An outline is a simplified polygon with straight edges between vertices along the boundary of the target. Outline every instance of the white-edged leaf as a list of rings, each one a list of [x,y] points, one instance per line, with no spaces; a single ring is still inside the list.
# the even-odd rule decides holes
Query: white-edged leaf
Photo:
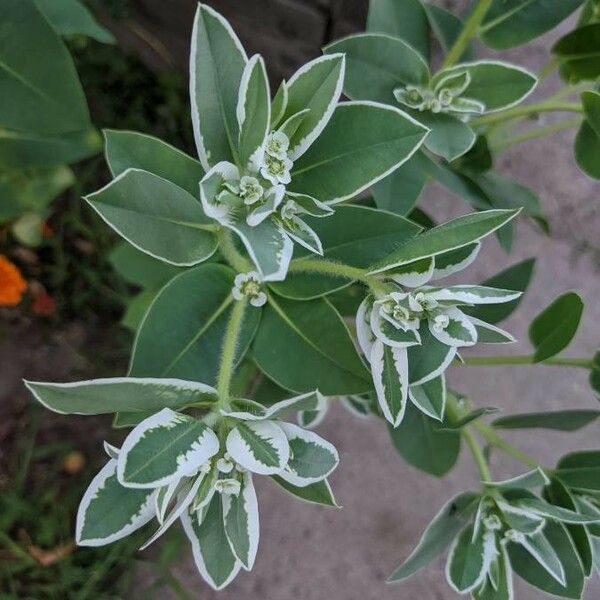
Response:
[[[290,412],[307,410],[309,411],[318,410],[326,405],[326,400],[318,390],[313,391],[277,402],[268,407],[266,407],[257,402],[245,400],[233,400],[228,409],[222,409],[221,414],[225,416],[247,421],[255,421],[278,418],[285,414]]]
[[[545,525],[545,519],[539,515],[530,510],[516,506],[500,500],[496,500],[496,503],[503,514],[504,519],[511,528],[526,534],[536,533],[542,530]]]
[[[319,255],[323,255],[323,249],[321,241],[315,231],[303,220],[296,216],[294,216],[287,220],[285,230],[286,234],[296,242],[311,252]]]
[[[185,486],[188,481],[186,477],[181,479],[173,481],[168,485],[158,489],[155,498],[155,511],[158,522],[162,525],[169,506],[174,498],[176,497],[178,492]]]
[[[236,113],[239,129],[239,141],[238,145],[239,157],[239,163],[245,167],[250,164],[257,166],[262,159],[267,136],[270,128],[270,90],[264,61],[260,55],[254,55],[246,65],[241,80]]]
[[[513,335],[506,331],[498,327],[471,316],[469,316],[469,319],[477,331],[477,339],[478,343],[492,343],[496,344],[513,343],[517,341]]]
[[[105,441],[103,443],[103,448],[108,457],[115,460],[118,458],[119,450],[118,448]]]
[[[279,473],[289,461],[289,445],[285,434],[279,425],[271,421],[256,421],[240,423],[230,431],[226,441],[227,450],[233,460],[248,470],[258,474],[269,475]]]
[[[283,117],[287,107],[288,99],[288,92],[286,80],[282,80],[271,103],[271,128],[273,129],[277,127]]]
[[[524,488],[526,489],[539,487],[547,485],[551,482],[542,469],[538,467],[536,469],[509,479],[495,482],[484,482],[486,486],[502,490],[517,488]]]
[[[155,488],[164,486],[179,478],[192,475],[205,462],[219,451],[219,441],[215,433],[201,421],[166,408],[144,420],[131,431],[125,440],[119,454],[117,473],[120,482],[127,487],[142,488]]]
[[[61,414],[93,415],[120,412],[138,412],[157,411],[165,407],[180,409],[195,403],[216,401],[216,389],[203,383],[173,379],[128,377],[115,377],[68,383],[51,383],[24,381],[25,385],[39,402],[51,411]]]
[[[517,505],[525,510],[529,510],[543,517],[571,524],[581,524],[596,523],[600,522],[600,515],[585,514],[581,514],[571,510],[550,504],[541,498],[535,497],[528,497],[518,500]]]
[[[238,127],[236,113],[238,94],[243,71],[247,61],[247,56],[239,40],[227,20],[213,9],[205,4],[198,4],[193,26],[190,59],[190,95],[193,130],[199,158],[204,169],[208,171],[211,165],[223,160],[231,160],[235,158],[238,135]]]
[[[111,543],[129,535],[150,521],[154,515],[154,490],[144,490],[125,488],[119,482],[116,475],[117,463],[116,459],[111,459],[94,478],[87,489],[79,505],[76,522],[76,541],[79,546],[99,546]]]
[[[375,338],[370,325],[370,312],[372,309],[372,298],[368,296],[361,302],[358,308],[355,321],[357,341],[361,350],[367,359],[369,358]]]
[[[446,398],[446,386],[445,375],[443,374],[438,377],[420,385],[411,385],[409,388],[409,396],[412,402],[423,412],[429,416],[439,421],[443,421]]]
[[[446,345],[435,338],[431,333],[428,324],[422,320],[419,332],[421,340],[421,345],[412,346],[408,348],[408,359],[410,367],[410,385],[420,385],[437,377],[443,373],[453,361],[456,355],[456,347]]]
[[[370,322],[371,330],[375,337],[381,341],[386,345],[391,347],[402,348],[417,345],[421,343],[420,335],[418,330],[407,329],[406,331],[396,326],[381,315],[376,306],[371,312]]]
[[[306,429],[315,429],[322,423],[329,409],[330,404],[325,397],[323,404],[318,408],[314,410],[304,410],[297,413],[297,421],[300,426]]]
[[[520,543],[537,561],[560,585],[565,586],[566,582],[564,569],[558,556],[548,540],[541,531],[537,533],[526,535]]]
[[[287,492],[295,497],[300,499],[306,502],[328,507],[341,508],[337,503],[334,496],[330,485],[327,479],[302,487],[295,486],[275,474],[271,479]]]
[[[287,104],[283,117],[286,118],[297,113],[302,110],[309,109],[310,113],[302,122],[290,141],[289,158],[295,162],[310,146],[320,134],[329,121],[341,94],[344,79],[345,63],[344,54],[332,54],[320,57],[302,66],[289,80],[287,84]]]
[[[302,487],[318,482],[326,478],[339,464],[339,456],[337,450],[332,444],[313,432],[304,429],[291,423],[281,422],[280,426],[283,430],[288,440],[290,448],[290,457],[285,469],[278,474],[281,478],[295,486]]]
[[[222,495],[224,527],[231,549],[246,570],[250,571],[254,564],[259,542],[259,515],[257,498],[252,479],[251,473],[245,471],[241,489],[238,495]]]
[[[409,383],[407,350],[403,348],[390,348],[377,339],[372,347],[369,359],[374,384],[379,405],[386,420],[396,427],[401,423],[406,407]]]
[[[474,262],[481,248],[481,244],[477,242],[456,249],[452,251],[435,256],[434,261],[434,269],[431,279],[435,280],[449,276],[464,269]]]
[[[432,335],[444,344],[454,347],[464,347],[474,345],[477,341],[477,332],[470,320],[462,311],[455,307],[444,308],[443,315],[448,318],[448,324],[445,328],[436,327],[434,320],[430,318],[428,322],[429,329]]]
[[[523,293],[519,291],[507,290],[487,286],[471,285],[458,285],[445,288],[440,288],[428,291],[428,295],[430,295],[438,301],[445,301],[468,304],[492,304],[508,302],[520,297]]]
[[[232,581],[238,573],[242,565],[233,553],[226,535],[224,526],[222,502],[220,494],[214,494],[202,519],[201,519],[203,511],[193,512],[185,511],[181,517],[183,528],[191,544],[195,563],[203,579],[215,590],[222,589]]]
[[[434,271],[434,257],[428,257],[417,261],[403,265],[385,274],[391,279],[402,286],[413,288],[420,287],[426,284],[432,278]]]
[[[354,416],[362,419],[366,419],[372,415],[369,402],[365,399],[358,395],[350,395],[348,396],[340,396],[339,398],[340,404]]]

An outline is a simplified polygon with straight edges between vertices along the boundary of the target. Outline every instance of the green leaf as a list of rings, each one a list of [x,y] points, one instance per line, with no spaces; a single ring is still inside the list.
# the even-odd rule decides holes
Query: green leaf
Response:
[[[217,249],[217,240],[214,234],[206,229],[207,222],[199,202],[185,190],[166,180],[146,171],[135,169],[128,169],[99,191],[85,197],[88,202],[109,225],[130,243],[140,250],[160,260],[179,266],[190,266],[208,259]],[[165,198],[169,198],[169,202],[165,203]]]
[[[81,35],[92,38],[102,43],[115,44],[115,38],[108,30],[100,26],[92,14],[84,4],[78,0],[35,0],[36,6],[44,15],[58,34],[67,37]]]
[[[297,487],[277,476],[272,476],[271,479],[277,483],[282,488],[292,495],[307,502],[330,507],[340,508],[335,499],[329,483],[327,479],[309,485],[304,487]]]
[[[418,151],[401,166],[386,177],[375,184],[372,189],[373,196],[376,206],[380,209],[404,216],[409,214],[416,204],[427,181],[428,175],[424,167],[429,161],[422,152]]]
[[[308,431],[296,425],[284,422],[278,423],[287,437],[290,449],[290,458],[284,471],[278,474],[281,478],[295,486],[302,487],[324,480],[339,465],[339,456],[335,447],[330,443],[312,431]]]
[[[393,0],[370,0],[366,28],[369,33],[380,33],[399,38],[417,50],[425,60],[429,60],[430,48],[429,29],[426,11],[419,0],[405,0],[400,4]]]
[[[421,229],[411,221],[384,211],[358,205],[339,205],[332,216],[324,219],[306,217],[306,221],[323,242],[324,252],[323,258],[358,268],[365,268],[390,252],[400,243],[417,234]],[[349,285],[350,280],[312,273],[305,273],[293,271],[288,274],[285,281],[270,284],[271,288],[279,294],[292,299],[312,299]],[[311,260],[315,257],[307,251],[297,248],[295,264],[301,267],[303,257]]]
[[[439,79],[455,73],[468,72],[471,81],[461,96],[481,102],[485,105],[485,112],[490,112],[505,109],[518,104],[532,92],[538,81],[533,74],[521,67],[498,61],[486,60],[461,64],[439,72],[432,81],[432,86]]]
[[[257,499],[251,474],[246,472],[243,477],[243,483],[238,495],[223,495],[223,516],[226,535],[235,554],[242,563],[245,569],[251,570],[257,553],[259,538],[259,516]]]
[[[221,414],[230,417],[247,421],[253,420],[277,419],[291,412],[304,411],[318,411],[326,401],[324,397],[317,391],[277,401],[265,408],[259,401],[243,399],[237,399],[230,401],[228,409],[221,409]],[[285,390],[280,390],[285,394]]]
[[[586,515],[551,504],[540,498],[534,497],[527,497],[517,501],[517,506],[533,512],[545,518],[572,524],[583,524],[599,522],[600,516],[596,515]]]
[[[423,3],[431,29],[440,43],[444,52],[448,52],[460,34],[464,27],[464,23],[452,13],[442,7],[428,3]],[[460,62],[472,60],[475,56],[473,43],[469,43],[460,58]]]
[[[462,216],[427,231],[416,237],[410,239],[400,246],[396,251],[374,265],[370,274],[380,273],[401,265],[406,264],[424,258],[444,253],[465,246],[481,239],[504,225],[515,217],[519,211],[511,210],[489,210]]]
[[[538,467],[538,468],[507,480],[495,482],[485,482],[485,485],[494,489],[503,490],[518,488],[524,488],[526,489],[539,487],[547,485],[550,481],[544,472]]]
[[[0,119],[0,128],[5,128],[31,132],[42,135],[69,133],[91,129],[86,101],[72,60],[66,48],[49,23],[36,7],[32,0],[3,0],[0,10],[0,22],[3,26],[0,50],[0,98],[10,98],[10,102],[4,102]]]
[[[473,596],[474,600],[512,600],[514,597],[512,575],[512,571],[507,553],[505,548],[501,545],[499,554],[492,563],[490,570],[484,584],[480,589],[473,592]],[[491,574],[494,573],[493,580]]]
[[[576,549],[564,525],[553,521],[548,521],[544,528],[544,534],[557,556],[564,570],[566,578],[566,585],[562,586],[555,580],[547,575],[549,574],[530,553],[521,546],[513,543],[508,544],[508,551],[513,569],[520,577],[535,587],[545,592],[563,597],[576,599],[581,597],[584,583],[584,576],[581,564],[577,555]]]
[[[188,270],[171,280],[159,294],[147,313],[135,339],[129,374],[137,376],[161,373],[165,376],[212,383],[216,381],[225,329],[230,315],[232,303],[231,290],[233,286],[234,273],[226,266],[211,264]],[[244,322],[237,346],[236,364],[242,359],[256,331],[260,317],[261,309],[253,307],[245,311]]]
[[[574,410],[568,410],[532,413],[517,414],[499,418],[492,423],[493,426],[500,429],[545,429],[563,431],[576,431],[595,421],[600,415],[600,411],[594,410],[576,409]]]
[[[264,60],[259,55],[255,55],[245,67],[240,85],[238,103],[236,111],[239,129],[239,163],[245,167],[251,163],[256,165],[261,156],[270,126],[270,92]]]
[[[155,137],[138,132],[104,129],[106,159],[114,178],[131,168],[144,170],[175,184],[197,198],[199,182],[204,177],[204,170],[198,161],[172,146]]]
[[[460,431],[441,430],[437,422],[424,414],[416,407],[409,403],[402,421],[397,428],[388,427],[394,447],[403,458],[411,465],[431,475],[440,477],[449,472],[457,461],[460,449]]]
[[[581,96],[582,106],[584,114],[588,122],[594,130],[596,134],[600,136],[600,93],[590,90],[582,92]]]
[[[463,594],[473,590],[484,581],[494,550],[488,548],[490,542],[486,540],[482,527],[478,534],[474,535],[473,525],[469,525],[459,534],[451,548],[448,557],[446,569],[446,578],[452,588],[458,593]],[[494,542],[492,536],[492,545]]]
[[[490,47],[499,50],[515,47],[526,43],[552,29],[565,19],[581,5],[584,0],[493,0],[492,5],[488,11],[480,31],[482,40]]]
[[[344,84],[344,94],[350,98],[357,100],[369,100],[396,105],[393,93],[395,89],[404,85],[424,86],[428,84],[430,76],[427,64],[418,52],[401,39],[378,33],[367,33],[354,35],[335,41],[324,48],[324,53],[343,53],[346,57],[346,72]]]
[[[126,487],[139,488],[158,488],[195,473],[199,467],[219,451],[219,441],[215,433],[203,423],[195,418],[175,412],[168,408],[164,409],[141,422],[127,436],[119,453],[117,464],[117,475],[120,483]]]
[[[176,275],[182,272],[184,269],[158,260],[138,250],[133,246],[124,241],[122,241],[115,245],[109,254],[109,261],[114,270],[127,282],[143,288],[157,288]]]
[[[412,402],[425,414],[439,421],[443,421],[446,398],[446,384],[444,374],[421,385],[414,385],[409,388],[409,396]]]
[[[286,465],[290,456],[290,448],[285,433],[279,425],[272,421],[250,421],[248,422],[240,422],[229,434],[226,441],[227,452],[235,462],[252,472],[265,475],[279,474]]]
[[[447,421],[443,423],[443,429],[453,429],[457,430],[461,429],[476,420],[485,415],[493,413],[498,411],[500,409],[493,407],[480,407],[482,408],[475,409],[468,413],[463,417],[455,421]]]
[[[150,288],[146,289],[129,299],[126,306],[125,312],[121,320],[121,324],[135,334],[142,322],[147,311],[160,291],[160,287],[156,288]]]
[[[111,543],[129,535],[147,523],[155,516],[153,496],[154,490],[125,488],[119,482],[116,475],[117,461],[112,458],[94,478],[87,489],[78,508],[76,524],[76,543],[81,546],[99,546]]]
[[[19,242],[27,246],[35,247],[41,244],[42,240],[42,232],[44,221],[40,215],[28,212],[21,215],[16,221],[12,223],[11,230],[13,235],[17,240]]]
[[[476,139],[476,135],[469,125],[452,115],[444,113],[435,113],[427,111],[420,112],[412,111],[413,116],[420,122],[431,130],[426,139],[424,144],[428,150],[450,162],[456,159],[467,152],[474,144]]]
[[[420,146],[428,132],[425,128],[401,111],[392,107],[368,102],[345,102],[337,106],[329,122],[318,138],[293,166],[290,190],[312,196],[323,202],[337,203],[354,196],[390,173],[404,163]]]
[[[422,321],[419,331],[421,339],[421,345],[416,345],[408,347],[409,378],[411,385],[419,385],[437,377],[443,373],[452,361],[456,353],[456,348],[446,345],[435,338],[431,333],[430,329],[425,321]]]
[[[253,345],[253,358],[263,372],[281,386],[298,392],[319,390],[325,395],[362,393],[371,390],[370,377],[357,353],[348,329],[335,309],[325,299],[297,302],[271,296],[265,308],[261,323]],[[293,361],[288,360],[290,356],[295,357]]]
[[[213,589],[218,590],[228,585],[235,577],[242,566],[233,552],[225,531],[221,494],[214,494],[205,512],[201,510],[191,512],[185,511],[181,518],[183,528],[191,544],[195,563],[202,577]]]
[[[39,402],[52,411],[62,414],[96,415],[121,411],[132,412],[157,411],[166,407],[178,409],[197,403],[213,403],[216,399],[216,389],[202,383],[172,379],[126,377],[98,379],[69,383],[48,383],[25,381],[25,385]]]
[[[225,18],[205,4],[198,4],[193,27],[190,60],[190,92],[192,120],[198,156],[205,171],[220,161],[236,162],[238,135],[239,131],[236,114],[238,92],[247,58],[241,43]]]
[[[304,65],[291,77],[286,85],[288,93],[288,101],[281,121],[285,122],[288,118],[303,110],[309,109],[309,113],[302,121],[290,140],[289,158],[294,161],[304,154],[314,141],[318,138],[331,117],[341,94],[344,76],[345,61],[342,54],[322,56]]]
[[[600,350],[595,353],[595,354],[592,360],[592,365],[590,370],[589,381],[591,387],[597,398],[600,400]]]
[[[585,80],[595,80],[600,74],[600,45],[598,41],[600,33],[600,23],[593,23],[579,27],[565,35],[553,46],[552,51],[557,58],[561,65],[561,74],[572,84]]]
[[[483,282],[482,285],[492,287],[508,289],[522,292],[526,291],[532,278],[535,261],[534,257],[515,264]],[[490,305],[481,305],[470,307],[465,307],[461,310],[467,314],[482,320],[488,323],[496,324],[507,318],[517,308],[521,301],[523,296],[521,296],[511,301],[502,304]]]
[[[581,451],[569,454],[564,457],[559,461],[555,474],[567,487],[584,492],[595,492],[600,491],[600,451]]]
[[[538,362],[546,360],[557,354],[567,347],[576,333],[583,312],[584,304],[579,295],[573,292],[569,292],[557,298],[545,309],[534,318],[529,329],[529,337],[535,348],[534,361]]]
[[[388,579],[388,583],[405,579],[430,563],[441,554],[456,536],[466,525],[470,520],[476,509],[480,496],[472,492],[463,492],[444,505],[425,530],[417,546],[410,555],[394,572]]]
[[[587,91],[582,93],[582,105],[585,117],[585,120],[580,127],[575,142],[575,156],[578,164],[583,171],[591,177],[598,179],[600,178],[600,161],[598,161],[598,151],[600,148],[600,94],[593,91]]]
[[[379,406],[384,417],[393,427],[397,427],[402,421],[407,407],[408,399],[409,368],[406,348],[391,347],[376,339],[368,358],[370,362],[373,381]]]

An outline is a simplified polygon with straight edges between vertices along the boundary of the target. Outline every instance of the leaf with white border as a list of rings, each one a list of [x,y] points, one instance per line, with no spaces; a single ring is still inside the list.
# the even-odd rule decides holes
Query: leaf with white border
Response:
[[[438,377],[420,385],[413,385],[409,387],[409,396],[412,402],[423,412],[429,416],[439,421],[443,421],[446,401],[446,383],[444,373]]]
[[[341,508],[337,503],[334,496],[330,485],[327,479],[302,487],[295,486],[275,474],[271,479],[287,492],[295,497],[300,499],[306,502],[328,507]]]
[[[474,326],[466,315],[457,308],[454,307],[444,308],[441,318],[447,318],[447,324],[439,328],[434,318],[428,319],[428,324],[431,334],[441,342],[449,346],[456,347],[465,347],[474,345],[477,341],[477,332]]]
[[[289,445],[285,434],[279,425],[271,421],[240,422],[228,435],[226,442],[227,450],[233,460],[246,469],[258,474],[269,475],[278,473],[287,465],[289,458]]]
[[[498,327],[471,316],[469,316],[469,320],[475,328],[477,333],[477,339],[478,343],[489,343],[498,344],[513,343],[517,341],[513,335],[506,331]]]
[[[407,352],[406,348],[392,348],[377,340],[373,345],[369,358],[373,380],[379,405],[386,420],[396,427],[401,423],[405,411],[408,394],[409,381]]]
[[[428,290],[427,294],[439,301],[460,304],[492,304],[508,302],[519,298],[523,293],[519,291],[507,290],[493,287],[476,285],[457,285],[444,288],[437,288]]]
[[[119,455],[117,473],[120,482],[127,487],[142,488],[155,488],[164,486],[179,478],[192,475],[205,462],[219,451],[219,441],[215,433],[201,421],[166,408],[143,421],[130,432],[124,442]]]
[[[548,540],[541,531],[534,534],[526,535],[520,543],[536,560],[548,573],[552,577],[561,585],[564,586],[566,582],[564,569],[557,554]]]
[[[477,242],[451,251],[446,253],[436,255],[434,261],[434,269],[431,279],[435,280],[449,276],[464,269],[474,262],[481,248],[481,244]]]
[[[432,278],[434,271],[434,261],[433,257],[428,257],[398,267],[386,273],[388,277],[397,283],[403,286],[413,288],[420,287],[426,284]]]
[[[326,404],[326,399],[317,391],[303,394],[277,402],[268,407],[266,407],[257,402],[243,399],[236,399],[231,402],[229,408],[220,410],[222,415],[248,421],[255,421],[269,419],[276,419],[290,412],[307,410],[309,411],[318,410]]]
[[[431,333],[428,324],[423,320],[419,330],[421,341],[421,345],[412,346],[408,348],[409,375],[411,385],[420,385],[437,377],[445,371],[452,362],[456,354],[456,348],[445,344],[436,339]]]
[[[495,482],[485,482],[486,486],[501,490],[516,488],[524,488],[526,489],[544,486],[549,484],[550,480],[541,468],[536,468],[536,469],[509,479]]]

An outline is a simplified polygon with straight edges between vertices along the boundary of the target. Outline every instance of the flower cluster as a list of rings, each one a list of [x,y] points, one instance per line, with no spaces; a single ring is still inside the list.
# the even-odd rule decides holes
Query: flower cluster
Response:
[[[252,306],[257,307],[263,306],[267,300],[267,296],[265,292],[261,290],[262,277],[257,272],[252,271],[247,273],[241,273],[237,274],[234,280],[234,286],[232,290],[232,295],[235,300],[240,300],[248,298]]]
[[[359,306],[356,317],[356,328],[359,345],[370,365],[379,405],[385,418],[397,427],[403,419],[407,397],[413,398],[412,389],[441,376],[454,358],[458,348],[472,346],[480,340],[487,342],[504,343],[515,341],[511,334],[467,314],[460,307],[508,302],[520,296],[520,292],[474,285],[461,285],[445,287],[435,287],[424,284],[459,270],[470,264],[477,254],[478,246],[473,246],[451,266],[443,257],[430,258],[417,264],[409,264],[387,274],[386,291],[367,296]],[[389,373],[396,373],[397,381],[390,385]],[[412,373],[411,365],[418,362],[418,373]],[[441,410],[435,417],[440,419],[444,416]],[[445,395],[445,384],[439,387]]]
[[[133,532],[155,518],[159,525],[142,549],[156,540],[179,518],[191,543],[198,570],[208,583],[218,589],[228,584],[242,568],[250,571],[255,560],[259,537],[258,504],[252,478],[254,474],[274,476],[296,489],[324,481],[337,466],[339,458],[335,447],[314,433],[279,419],[284,413],[297,410],[319,410],[323,401],[321,395],[315,392],[280,401],[267,408],[251,400],[239,399],[232,401],[217,414],[213,411],[203,421],[166,408],[140,422],[125,439],[120,449],[104,444],[110,460],[92,481],[81,502],[77,518],[77,542],[81,545],[97,546],[112,542]],[[215,549],[215,535],[223,540],[224,547]],[[215,560],[220,561],[220,568],[214,565]],[[207,539],[209,529],[214,537]],[[121,503],[117,511],[115,502]]]
[[[439,77],[432,82],[432,86],[426,88],[412,85],[401,86],[394,89],[394,96],[398,102],[412,109],[420,111],[430,111],[434,113],[446,113],[464,117],[485,112],[485,105],[479,101],[462,95],[469,86],[471,77],[468,71],[453,71],[448,74],[441,73]]]

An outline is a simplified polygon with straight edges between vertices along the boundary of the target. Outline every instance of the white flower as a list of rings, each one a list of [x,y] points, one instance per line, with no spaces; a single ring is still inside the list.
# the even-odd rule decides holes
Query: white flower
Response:
[[[502,528],[502,523],[497,515],[491,514],[493,515],[489,515],[483,519],[483,524],[486,529],[492,531],[498,530]]]
[[[299,209],[297,204],[294,200],[288,199],[282,207],[280,212],[282,220],[290,220],[299,213]]]
[[[267,190],[263,197],[263,201],[251,210],[246,217],[246,221],[249,226],[254,227],[261,223],[275,211],[282,202],[285,192],[285,187],[282,185],[275,185]]]
[[[521,543],[524,541],[525,537],[523,533],[513,529],[508,529],[503,536],[505,540],[517,543]]]
[[[287,158],[287,152],[289,148],[289,139],[286,134],[281,131],[275,131],[270,134],[267,140],[266,147],[266,153],[273,157],[281,159]]]
[[[450,322],[448,315],[444,314],[439,314],[434,317],[432,327],[434,331],[439,332],[445,330],[449,326]]]
[[[229,453],[225,453],[225,455],[217,460],[216,467],[220,472],[225,474],[229,473],[233,470],[235,465],[228,454]]]
[[[214,484],[215,491],[223,495],[230,495],[237,496],[240,492],[241,488],[241,484],[239,480],[232,478],[225,479],[217,479]]]
[[[232,295],[235,300],[241,300],[244,298],[249,298],[251,305],[257,307],[263,306],[267,300],[267,296],[261,289],[262,280],[260,276],[256,271],[245,273],[239,273],[234,280],[234,286],[232,290]]]
[[[245,205],[252,205],[259,201],[263,197],[264,189],[257,179],[251,176],[244,176],[240,179],[238,196],[243,200]]]
[[[264,159],[264,163],[260,170],[261,175],[266,179],[270,181],[273,185],[290,183],[291,179],[290,170],[293,166],[293,162],[285,156],[281,158],[267,154]]]
[[[212,464],[210,460],[202,464],[199,469],[199,474],[207,474],[210,472],[212,468]]]
[[[409,298],[409,293],[393,292],[374,302],[374,306],[379,312],[381,317],[385,319],[397,328],[405,331],[410,330],[416,330],[419,328],[420,320],[418,315],[413,314],[410,307]]]

